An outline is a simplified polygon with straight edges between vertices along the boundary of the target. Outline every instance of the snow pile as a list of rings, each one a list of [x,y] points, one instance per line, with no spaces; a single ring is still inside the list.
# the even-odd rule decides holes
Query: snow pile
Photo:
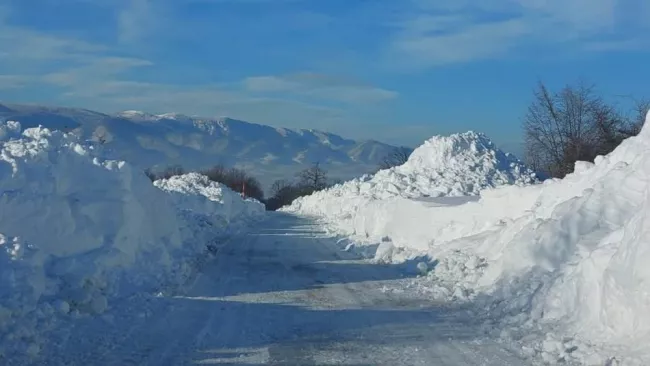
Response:
[[[639,136],[627,139],[611,154],[596,159],[595,164],[578,162],[574,173],[561,180],[550,180],[538,185],[501,187],[482,191],[480,197],[412,199],[396,197],[380,200],[356,199],[357,207],[347,215],[329,209],[342,202],[340,196],[329,193],[307,198],[290,209],[309,214],[321,214],[335,232],[352,236],[361,242],[378,243],[377,260],[401,261],[426,255],[436,262],[429,264],[431,285],[437,290],[431,292],[448,299],[471,301],[491,319],[488,328],[500,332],[502,337],[522,340],[527,344],[526,351],[554,365],[567,360],[591,365],[618,364],[650,364],[650,248],[650,121]],[[333,211],[340,215],[326,215]],[[319,205],[325,209],[314,210]]]
[[[478,195],[483,189],[507,185],[527,185],[537,181],[536,175],[515,157],[500,150],[484,135],[469,131],[465,133],[448,136],[436,136],[427,141],[413,152],[406,163],[400,166],[380,171],[373,176],[366,176],[341,184],[307,197],[300,198],[287,210],[329,217],[343,218],[354,216],[358,209],[375,200],[384,200],[396,197],[412,198],[425,197],[446,197]]]
[[[641,134],[625,141],[611,154],[597,159],[595,164],[579,163],[575,173],[562,180],[526,190],[539,192],[537,199],[525,214],[500,229],[471,242],[452,244],[486,259],[488,264],[485,272],[475,284],[475,290],[492,295],[504,301],[491,308],[492,316],[546,331],[546,327],[557,328],[560,335],[547,338],[537,350],[543,358],[553,363],[561,359],[576,360],[590,364],[604,364],[613,357],[620,361],[630,361],[636,357],[645,360],[639,364],[648,364],[650,358],[650,272],[648,265],[650,258],[650,126],[648,122]],[[560,334],[601,349],[595,353],[573,341],[565,345]],[[514,190],[511,194],[516,196],[522,190]]]
[[[498,149],[486,136],[473,132],[447,136],[435,136],[414,151],[404,165],[380,171],[373,176],[366,176],[296,200],[286,211],[322,217],[339,233],[374,242],[388,235],[395,242],[403,241],[403,248],[427,249],[429,243],[425,237],[432,238],[429,221],[425,223],[415,219],[427,217],[430,205],[452,205],[469,200],[467,196],[477,196],[482,190],[507,185],[523,186],[537,182],[536,174],[513,156]],[[495,215],[492,208],[472,213],[477,229],[483,228],[486,220]],[[467,212],[458,212],[457,220],[466,220]],[[438,231],[447,230],[446,226],[434,226]],[[426,230],[418,230],[420,225],[426,225]],[[496,207],[501,211],[510,209],[506,207]],[[439,218],[431,218],[431,222],[436,223]],[[459,227],[449,227],[456,233]],[[405,224],[411,228],[401,230]],[[520,199],[512,199],[514,204]],[[394,217],[402,218],[395,222]]]
[[[535,173],[515,157],[498,149],[485,135],[470,131],[465,133],[448,136],[434,136],[414,151],[404,165],[378,173],[373,180],[377,185],[370,190],[381,196],[384,192],[405,197],[415,197],[428,196],[433,197],[478,195],[482,189],[504,185],[524,185],[533,183],[536,179]]]
[[[168,179],[161,179],[154,182],[155,186],[169,193],[175,206],[184,211],[188,211],[196,215],[202,215],[209,218],[211,222],[224,230],[232,223],[243,222],[243,218],[250,219],[265,214],[265,208],[263,204],[253,199],[243,200],[241,196],[224,185],[210,180],[207,176],[196,173],[190,173],[172,177]]]
[[[192,261],[206,250],[205,238],[214,232],[215,226],[207,219],[199,223],[200,214],[179,216],[174,204],[179,198],[155,187],[141,170],[121,161],[102,160],[97,147],[81,142],[73,135],[38,127],[22,131],[18,122],[1,122],[0,127],[0,359],[39,353],[39,333],[51,329],[59,317],[75,317],[105,312],[113,300],[140,292],[150,292],[181,281],[190,274]],[[241,218],[250,213],[258,213],[257,204],[240,200],[238,209],[233,192],[215,191],[210,196],[212,207],[228,222],[233,214]],[[228,208],[219,209],[220,201]]]

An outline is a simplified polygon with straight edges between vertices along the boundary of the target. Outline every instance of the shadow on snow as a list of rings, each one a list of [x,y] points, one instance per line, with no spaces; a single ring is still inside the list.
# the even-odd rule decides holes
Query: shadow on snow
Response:
[[[232,296],[316,289],[327,285],[392,280],[415,275],[413,262],[403,265],[376,265],[361,261],[355,254],[342,251],[335,240],[313,229],[310,221],[278,212],[273,220],[274,227],[261,227],[239,242],[233,241],[221,248],[213,263],[207,266],[197,281],[203,281],[200,286],[194,286],[185,297],[150,297],[122,304],[110,314],[120,315],[116,319],[111,315],[77,320],[69,333],[54,334],[48,347],[48,364],[139,365],[227,364],[240,365],[258,365],[262,362],[279,365],[319,365],[332,364],[312,359],[314,354],[327,353],[344,357],[350,344],[359,349],[379,349],[388,345],[394,348],[448,342],[449,338],[471,340],[479,336],[478,327],[446,310],[443,320],[440,310],[433,307],[423,308],[418,304],[388,304],[389,308],[372,301],[367,305],[318,309],[286,303],[250,302],[226,298]]]
[[[273,213],[277,227],[263,227],[248,234],[250,237],[243,243],[232,242],[220,249],[216,259],[217,263],[206,270],[204,277],[212,277],[214,291],[208,296],[221,297],[244,294],[313,289],[332,284],[356,283],[370,281],[384,281],[417,276],[416,261],[410,261],[400,265],[386,264],[372,264],[362,260],[358,254],[344,251],[333,238],[320,231],[314,231],[309,220],[282,213]],[[219,277],[225,275],[222,271],[226,264],[231,271],[226,278]],[[321,244],[314,243],[317,239]]]

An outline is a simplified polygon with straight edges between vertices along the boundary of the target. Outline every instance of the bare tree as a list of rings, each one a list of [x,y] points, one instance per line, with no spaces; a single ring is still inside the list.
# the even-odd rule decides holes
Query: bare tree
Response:
[[[650,108],[650,99],[638,99],[634,101],[635,105],[633,111],[632,110],[633,115],[627,119],[626,124],[622,129],[621,133],[626,136],[633,136],[638,134],[644,126],[646,117]]]
[[[298,173],[299,183],[302,187],[307,187],[313,190],[319,190],[323,189],[327,187],[327,174],[325,170],[321,168],[319,162],[315,162],[311,167],[304,170]]]
[[[344,183],[344,180],[343,180],[339,178],[334,178],[329,181],[329,187]]]
[[[411,148],[405,147],[397,147],[380,162],[379,167],[381,169],[389,169],[389,168],[402,165],[407,162],[409,157],[412,152]]]
[[[245,193],[246,197],[251,197],[261,201],[264,199],[264,195],[262,187],[259,181],[255,178],[251,176],[244,170],[233,168],[228,169],[222,165],[217,165],[211,168],[201,171],[201,174],[206,175],[210,180],[224,184],[234,191],[240,193]]]
[[[592,161],[595,157],[611,147],[618,138],[621,119],[617,112],[594,93],[593,86],[580,82],[575,86],[567,86],[557,93],[552,94],[543,83],[539,83],[538,88],[535,92],[535,99],[528,109],[524,122],[526,149],[526,158],[533,167],[543,171],[555,177],[561,177],[573,171],[574,163],[578,160]]]
[[[302,196],[306,196],[311,194],[318,190],[343,182],[339,179],[328,181],[324,170],[316,162],[313,166],[304,170],[298,174],[299,182],[295,183],[284,180],[276,180],[272,185],[270,190],[271,194],[270,198],[266,201],[266,209],[273,211],[285,206],[289,205],[296,199]]]
[[[271,190],[272,196],[267,200],[266,205],[267,210],[274,211],[284,206],[289,205],[298,197],[311,193],[313,190],[308,189],[299,185],[293,184],[284,180],[278,180],[273,183]]]
[[[289,182],[285,180],[277,180],[271,185],[270,192],[272,197],[277,196],[284,190],[287,188],[292,186],[293,185]]]
[[[149,177],[151,181],[162,179],[168,179],[172,177],[182,175],[186,173],[184,169],[179,165],[173,165],[159,171],[156,171],[152,169],[146,169],[145,174]]]
[[[202,170],[200,173],[206,176],[211,180],[217,182],[219,182],[225,184],[226,181],[227,169],[226,167],[220,164],[212,167],[208,169]]]

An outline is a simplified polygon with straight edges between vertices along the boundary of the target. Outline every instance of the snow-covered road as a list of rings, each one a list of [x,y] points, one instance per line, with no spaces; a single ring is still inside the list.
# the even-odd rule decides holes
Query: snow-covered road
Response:
[[[232,238],[181,295],[137,298],[115,307],[101,319],[80,319],[68,334],[67,346],[55,347],[52,343],[47,351],[49,364],[100,365],[188,365],[192,364],[277,365],[523,365],[527,363],[500,344],[483,338],[476,322],[463,316],[461,312],[438,305],[416,293],[386,291],[386,288],[398,288],[415,275],[407,266],[370,264],[339,248],[334,240],[323,233],[314,222],[286,214],[276,213],[248,234]]]

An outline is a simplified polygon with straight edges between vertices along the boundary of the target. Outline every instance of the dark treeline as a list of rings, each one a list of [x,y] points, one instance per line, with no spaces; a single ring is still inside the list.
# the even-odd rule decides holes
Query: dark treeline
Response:
[[[278,180],[274,182],[271,188],[271,195],[266,204],[268,210],[276,210],[280,208],[291,204],[296,199],[300,197],[310,195],[317,191],[325,189],[340,182],[337,180],[329,180],[326,170],[324,170],[317,161],[310,167],[301,171],[296,175],[295,179],[290,181],[284,180]]]
[[[646,100],[633,100],[632,107],[625,109],[604,100],[597,92],[594,86],[581,81],[553,92],[540,82],[534,93],[534,98],[523,120],[525,143],[525,160],[532,168],[549,176],[560,178],[573,171],[576,160],[593,162],[597,156],[610,153],[625,139],[639,133],[643,125],[650,103]]]

